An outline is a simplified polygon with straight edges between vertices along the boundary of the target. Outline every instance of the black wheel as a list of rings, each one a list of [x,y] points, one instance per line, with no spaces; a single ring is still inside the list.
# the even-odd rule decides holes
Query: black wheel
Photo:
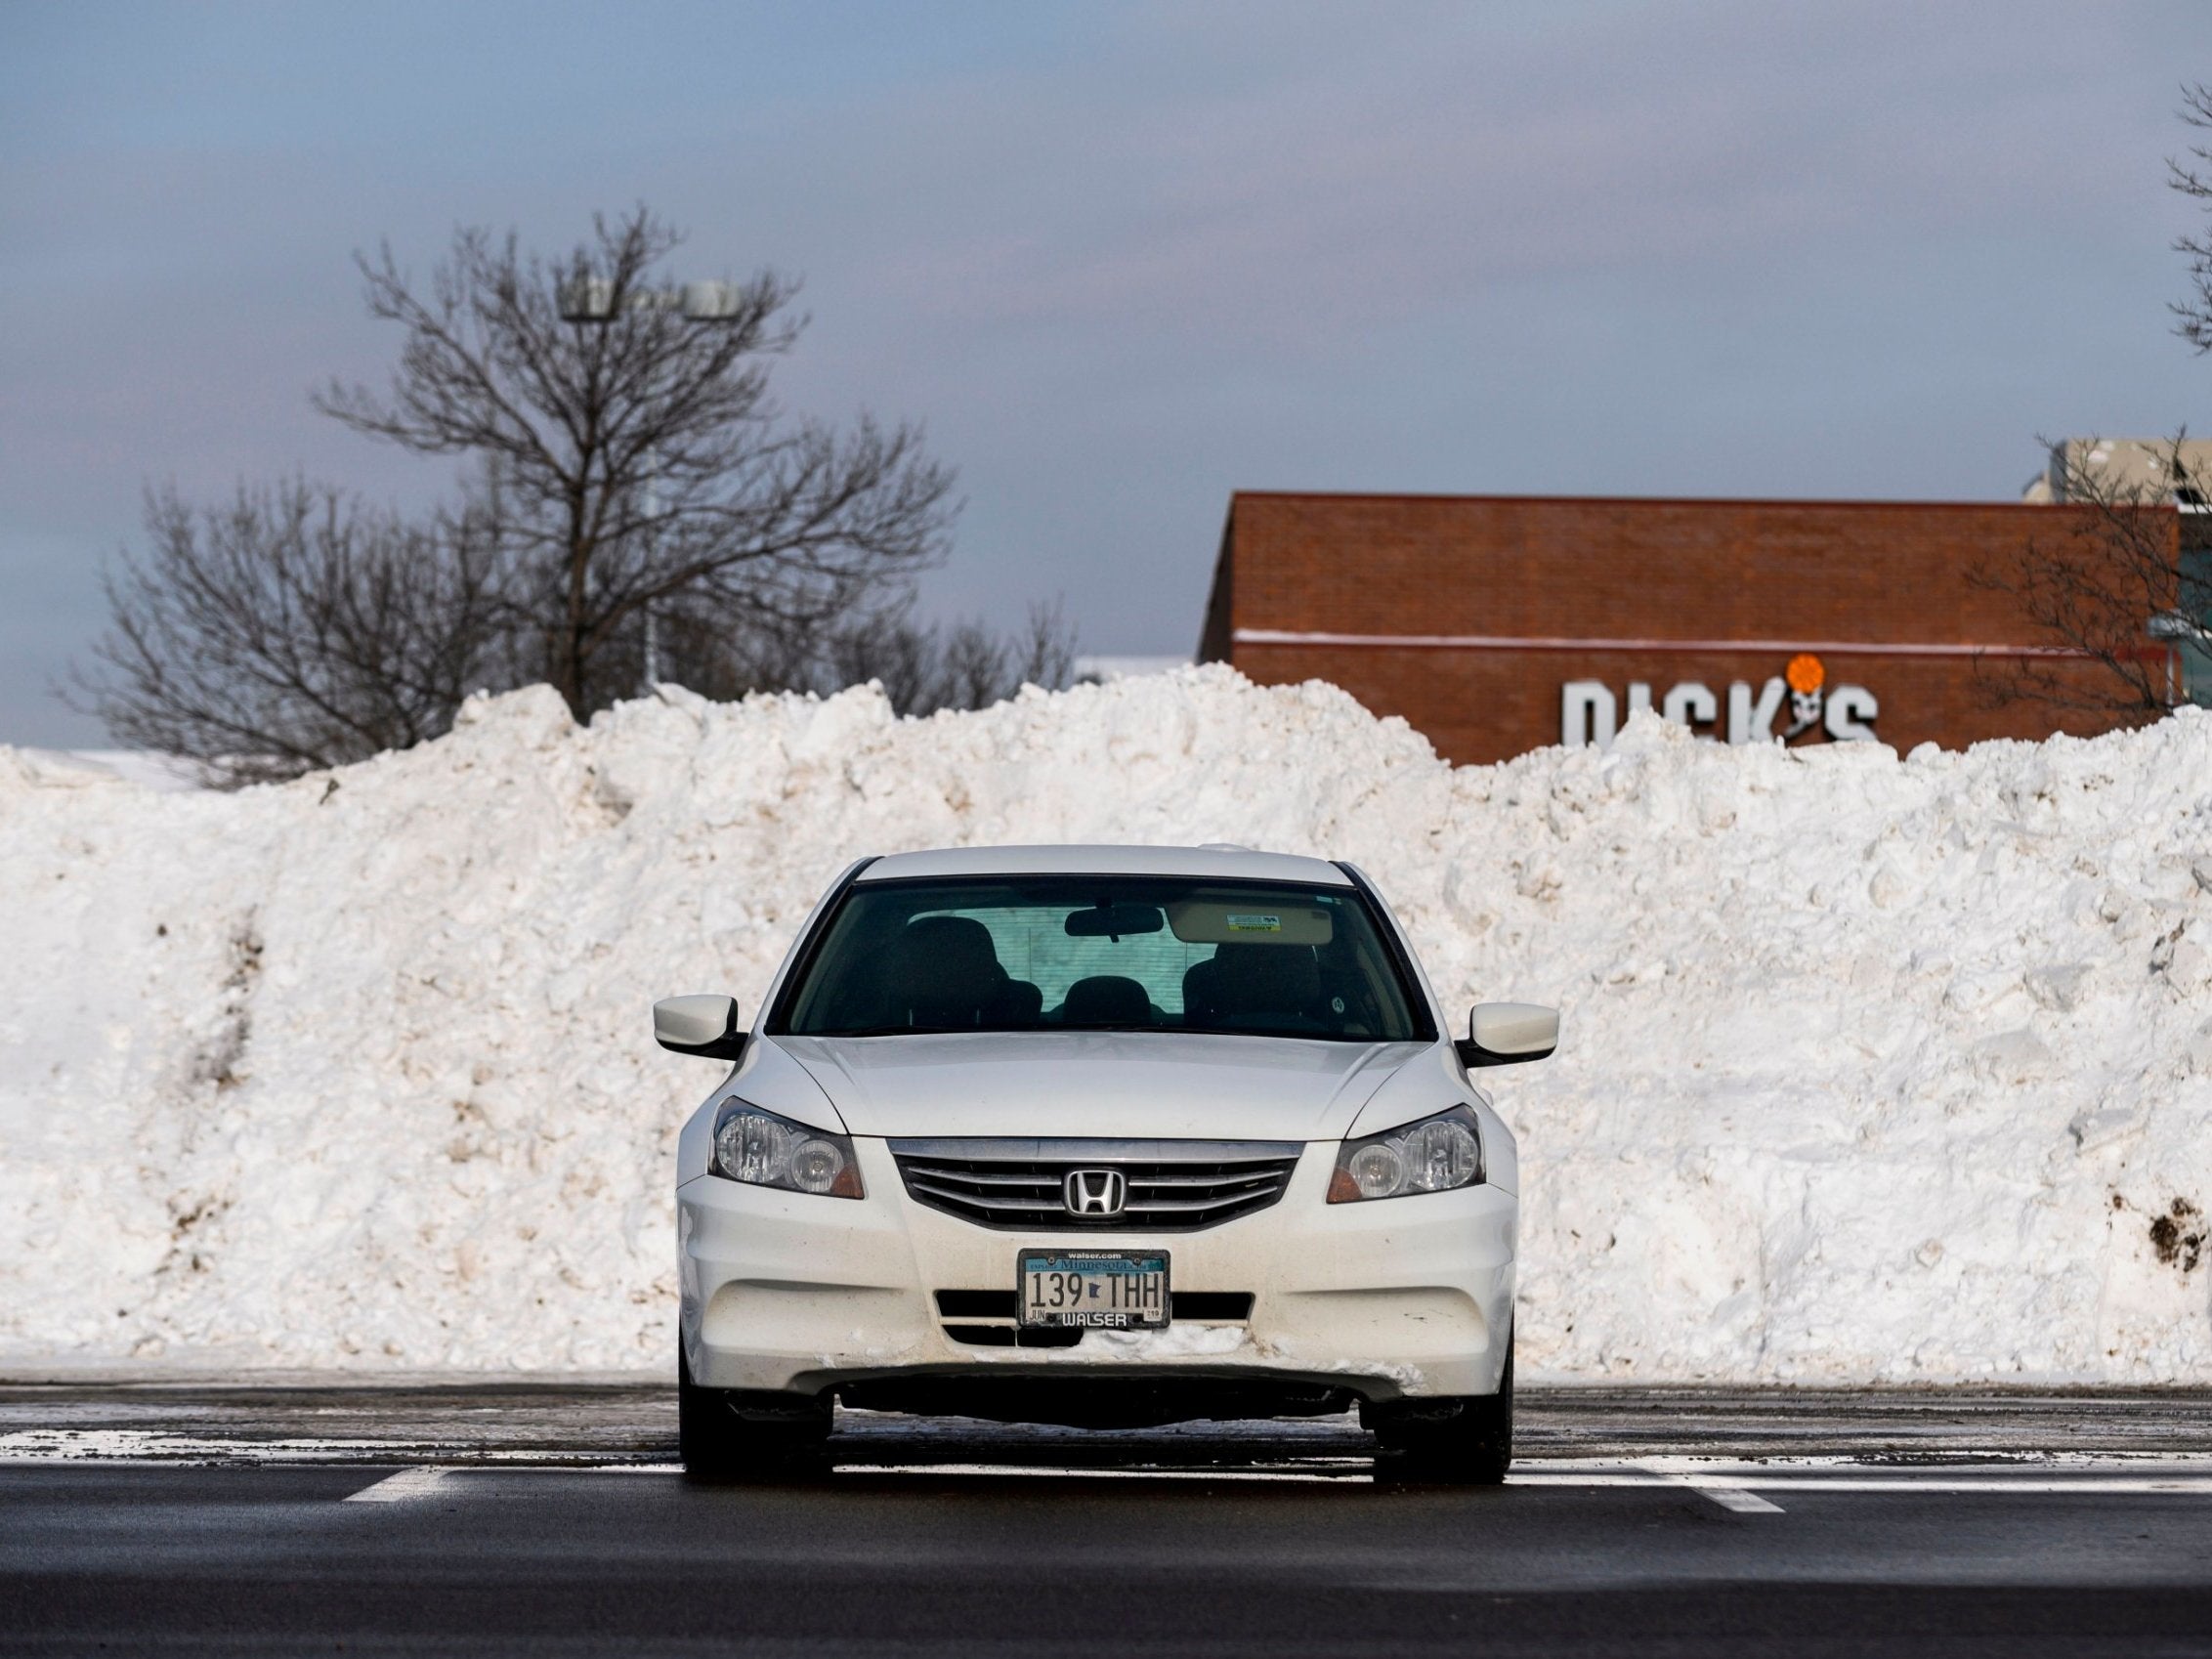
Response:
[[[828,1397],[718,1389],[695,1384],[680,1349],[678,1389],[680,1457],[687,1479],[707,1482],[804,1477],[824,1468],[823,1448],[830,1428],[831,1409]]]
[[[1423,1398],[1397,1402],[1373,1412],[1370,1423],[1382,1449],[1378,1471],[1404,1480],[1474,1485],[1502,1485],[1511,1462],[1513,1377],[1511,1340],[1497,1393],[1490,1395]]]

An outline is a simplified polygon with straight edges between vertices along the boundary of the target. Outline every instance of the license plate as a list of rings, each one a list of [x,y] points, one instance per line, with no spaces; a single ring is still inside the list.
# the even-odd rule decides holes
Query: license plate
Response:
[[[1018,1255],[1018,1319],[1023,1326],[1151,1329],[1169,1324],[1168,1255],[1165,1252],[1135,1253],[1024,1251]]]

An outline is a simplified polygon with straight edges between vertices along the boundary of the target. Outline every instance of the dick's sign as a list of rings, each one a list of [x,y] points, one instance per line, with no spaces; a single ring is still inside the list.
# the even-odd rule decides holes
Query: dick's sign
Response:
[[[1783,675],[1769,678],[1757,688],[1741,680],[1726,687],[1724,737],[1729,744],[1790,742],[1818,732],[1838,742],[1878,741],[1873,725],[1879,714],[1878,701],[1868,689],[1854,684],[1827,685],[1825,667],[1816,656],[1802,653],[1790,659]],[[1561,689],[1561,743],[1568,746],[1608,746],[1626,715],[1655,706],[1649,683],[1628,684],[1625,705],[1601,680],[1570,680]],[[1656,705],[1663,717],[1716,738],[1723,736],[1721,699],[1703,682],[1687,681],[1670,687]]]

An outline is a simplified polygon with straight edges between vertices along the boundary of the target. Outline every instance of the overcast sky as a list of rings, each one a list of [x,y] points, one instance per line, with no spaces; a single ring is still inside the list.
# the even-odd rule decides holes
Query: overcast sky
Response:
[[[812,329],[779,383],[797,409],[920,417],[968,498],[953,561],[924,586],[931,610],[1015,621],[1030,598],[1062,595],[1089,652],[1190,651],[1232,489],[2009,499],[2040,465],[2035,436],[2200,428],[2212,370],[2170,333],[2188,205],[2161,188],[2182,80],[2212,78],[2212,18],[2202,0],[1605,3],[968,5],[126,5],[0,3],[0,743],[97,744],[102,733],[46,690],[103,626],[100,565],[135,539],[143,486],[170,480],[195,498],[296,469],[402,500],[439,493],[449,474],[349,436],[309,411],[306,391],[329,374],[379,375],[397,341],[362,315],[350,252],[382,239],[426,274],[460,222],[510,228],[548,251],[579,240],[592,210],[648,201],[691,232],[679,276],[742,275],[765,263],[804,276]]]

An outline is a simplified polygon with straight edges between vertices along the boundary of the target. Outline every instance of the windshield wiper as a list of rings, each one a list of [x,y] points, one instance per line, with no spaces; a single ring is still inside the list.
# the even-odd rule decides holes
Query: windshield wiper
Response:
[[[947,1035],[992,1028],[969,1028],[929,1027],[907,1025],[882,1025],[872,1027],[798,1034],[820,1038],[866,1038],[885,1036]]]

